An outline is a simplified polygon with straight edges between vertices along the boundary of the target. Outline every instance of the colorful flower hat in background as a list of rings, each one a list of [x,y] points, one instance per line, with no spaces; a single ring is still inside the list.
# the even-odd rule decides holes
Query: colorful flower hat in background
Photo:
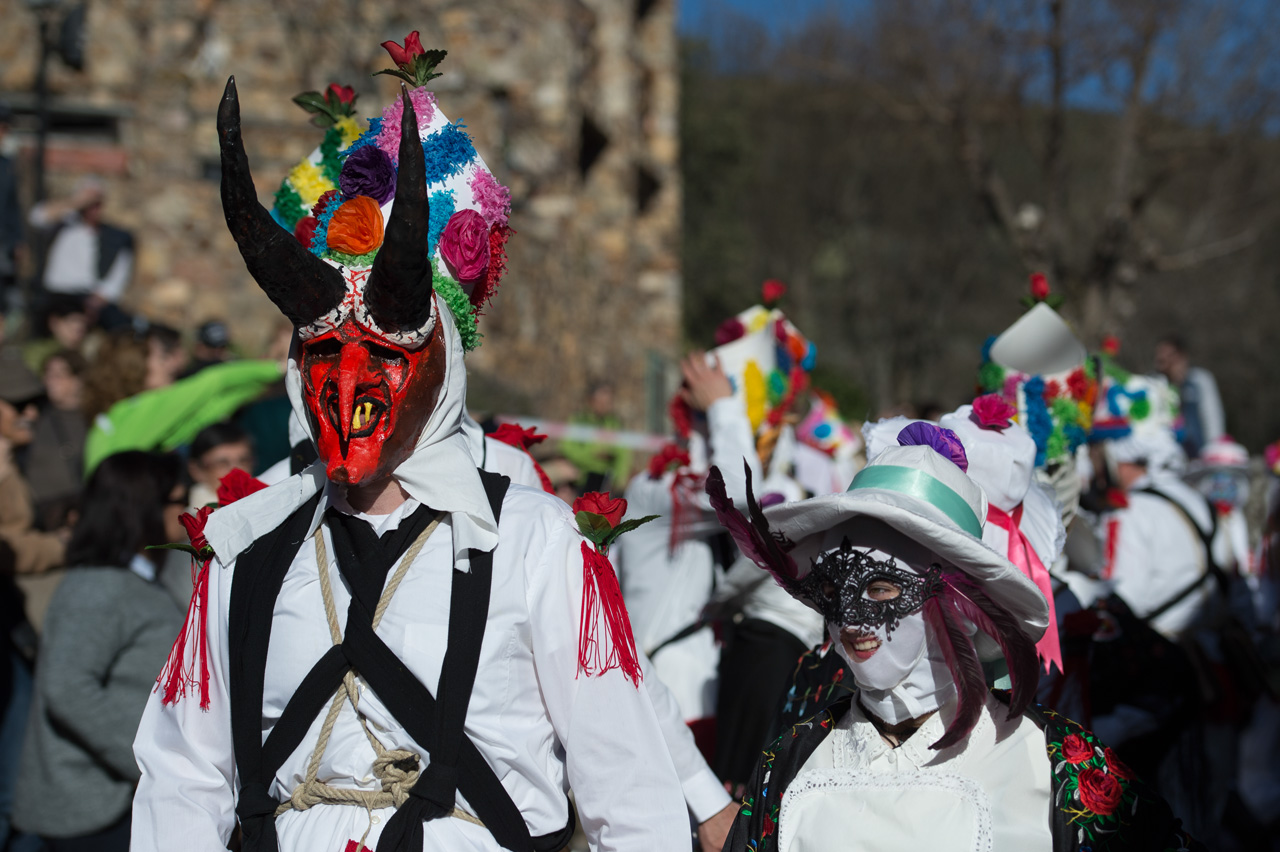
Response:
[[[808,386],[808,378],[816,359],[816,346],[805,338],[776,306],[787,290],[781,282],[769,280],[762,286],[762,303],[747,309],[723,322],[715,333],[716,346],[709,354],[716,358],[732,384],[734,397],[744,406],[756,439],[764,464],[797,398]],[[688,418],[676,414],[677,428],[687,432]]]
[[[423,50],[416,30],[405,39],[405,45],[383,42],[397,67],[379,72],[401,78],[407,83],[423,146],[430,211],[428,235],[434,292],[449,306],[466,350],[479,346],[477,319],[484,304],[494,295],[505,269],[505,245],[509,235],[510,195],[487,168],[461,123],[451,123],[424,85],[439,74],[433,70],[446,54],[444,50]],[[380,247],[395,199],[403,102],[397,95],[378,117],[368,119],[363,133],[354,116],[356,95],[350,88],[331,84],[324,93],[306,92],[293,99],[314,115],[313,122],[328,129],[320,145],[290,171],[276,192],[272,216],[315,255],[347,270],[371,268]]]
[[[997,394],[1016,409],[1016,421],[1030,433],[1037,446],[1036,467],[1069,460],[1089,436],[1098,386],[1096,368],[1090,360],[1086,349],[1052,305],[1058,303],[1044,276],[1038,274],[1031,276],[1031,295],[1024,300],[1031,308],[1006,330],[986,343],[979,375],[979,385],[983,392]]]
[[[842,418],[834,400],[829,393],[815,388],[810,392],[808,412],[796,426],[795,478],[809,493],[817,495],[843,491],[860,468],[858,456],[865,447],[860,432]]]
[[[1097,360],[1102,374],[1089,442],[1105,444],[1108,457],[1112,462],[1130,462],[1146,464],[1151,472],[1171,472],[1181,475],[1187,459],[1178,442],[1181,419],[1178,393],[1163,376],[1134,374],[1125,370],[1114,361],[1119,345],[1113,338],[1108,338]]]

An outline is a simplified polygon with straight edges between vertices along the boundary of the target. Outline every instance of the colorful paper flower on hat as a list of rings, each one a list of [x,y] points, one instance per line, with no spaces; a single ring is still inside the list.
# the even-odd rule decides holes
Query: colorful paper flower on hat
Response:
[[[996,394],[986,394],[973,400],[971,418],[983,429],[1002,430],[1012,425],[1012,419],[1016,413],[1016,408],[1000,395]]]
[[[1265,448],[1264,455],[1267,467],[1275,475],[1280,476],[1280,439]]]
[[[772,309],[778,304],[785,295],[787,291],[786,285],[782,282],[775,279],[769,279],[764,282],[762,286],[762,302],[766,308]]]
[[[434,94],[421,86],[438,75],[435,69],[447,52],[423,49],[418,32],[412,32],[401,43],[390,41],[382,44],[397,67],[380,72],[399,77],[411,85],[410,95],[421,136],[430,207],[427,248],[431,255],[433,286],[439,299],[449,307],[466,350],[479,346],[478,316],[496,292],[506,269],[506,244],[510,234],[510,194],[485,167],[462,123],[451,123],[441,114]],[[323,92],[304,93],[295,100],[312,114],[332,120],[319,147],[292,169],[277,191],[272,217],[320,258],[355,269],[370,266],[381,246],[385,217],[395,199],[403,104],[398,96],[377,117],[369,118],[362,133],[352,117],[357,96],[351,87],[333,84]]]
[[[940,455],[952,462],[963,471],[967,472],[967,456],[962,442],[954,431],[931,423],[917,421],[910,424],[899,433],[897,439],[900,446],[928,446]]]
[[[490,260],[489,229],[482,215],[475,210],[465,209],[453,214],[440,237],[439,246],[440,253],[453,277],[461,283],[473,283],[481,279],[487,271]]]
[[[383,242],[383,216],[378,202],[368,196],[359,196],[341,204],[328,223],[326,239],[330,252],[337,252],[354,257],[360,257],[375,251]]]

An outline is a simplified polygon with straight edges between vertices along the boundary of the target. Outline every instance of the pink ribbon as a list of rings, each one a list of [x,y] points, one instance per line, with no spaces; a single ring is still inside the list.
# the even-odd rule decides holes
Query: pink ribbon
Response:
[[[1041,591],[1048,605],[1049,621],[1045,634],[1037,644],[1037,651],[1047,673],[1055,663],[1062,672],[1063,667],[1052,585],[1050,575],[1020,527],[1024,507],[1020,503],[1010,514],[992,505],[988,506],[987,520],[1006,530],[1009,540],[1007,556]]]

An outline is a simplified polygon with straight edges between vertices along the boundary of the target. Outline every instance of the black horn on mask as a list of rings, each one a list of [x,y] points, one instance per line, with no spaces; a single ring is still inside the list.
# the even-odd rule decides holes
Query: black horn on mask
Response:
[[[268,297],[296,327],[307,325],[337,307],[344,297],[346,287],[342,274],[309,251],[290,233],[279,225],[259,202],[242,140],[239,101],[233,76],[228,80],[218,112],[217,123],[221,153],[221,197],[227,226],[238,246],[249,272]]]
[[[425,177],[424,153],[419,135],[417,118],[406,87],[401,84],[403,107],[396,194],[382,245],[375,258],[364,293],[365,305],[379,328],[389,332],[409,332],[421,328],[428,320],[431,310],[432,284],[429,245],[430,209]]]

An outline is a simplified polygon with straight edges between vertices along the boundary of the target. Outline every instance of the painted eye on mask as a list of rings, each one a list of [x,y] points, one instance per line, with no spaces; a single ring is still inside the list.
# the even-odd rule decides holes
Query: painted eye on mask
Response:
[[[883,626],[890,633],[903,618],[921,611],[928,600],[942,590],[941,567],[935,564],[919,573],[899,566],[894,559],[877,560],[866,550],[857,550],[846,537],[840,546],[813,559],[811,572],[798,583],[798,591],[810,600],[828,623],[845,627],[859,627],[873,631]]]

